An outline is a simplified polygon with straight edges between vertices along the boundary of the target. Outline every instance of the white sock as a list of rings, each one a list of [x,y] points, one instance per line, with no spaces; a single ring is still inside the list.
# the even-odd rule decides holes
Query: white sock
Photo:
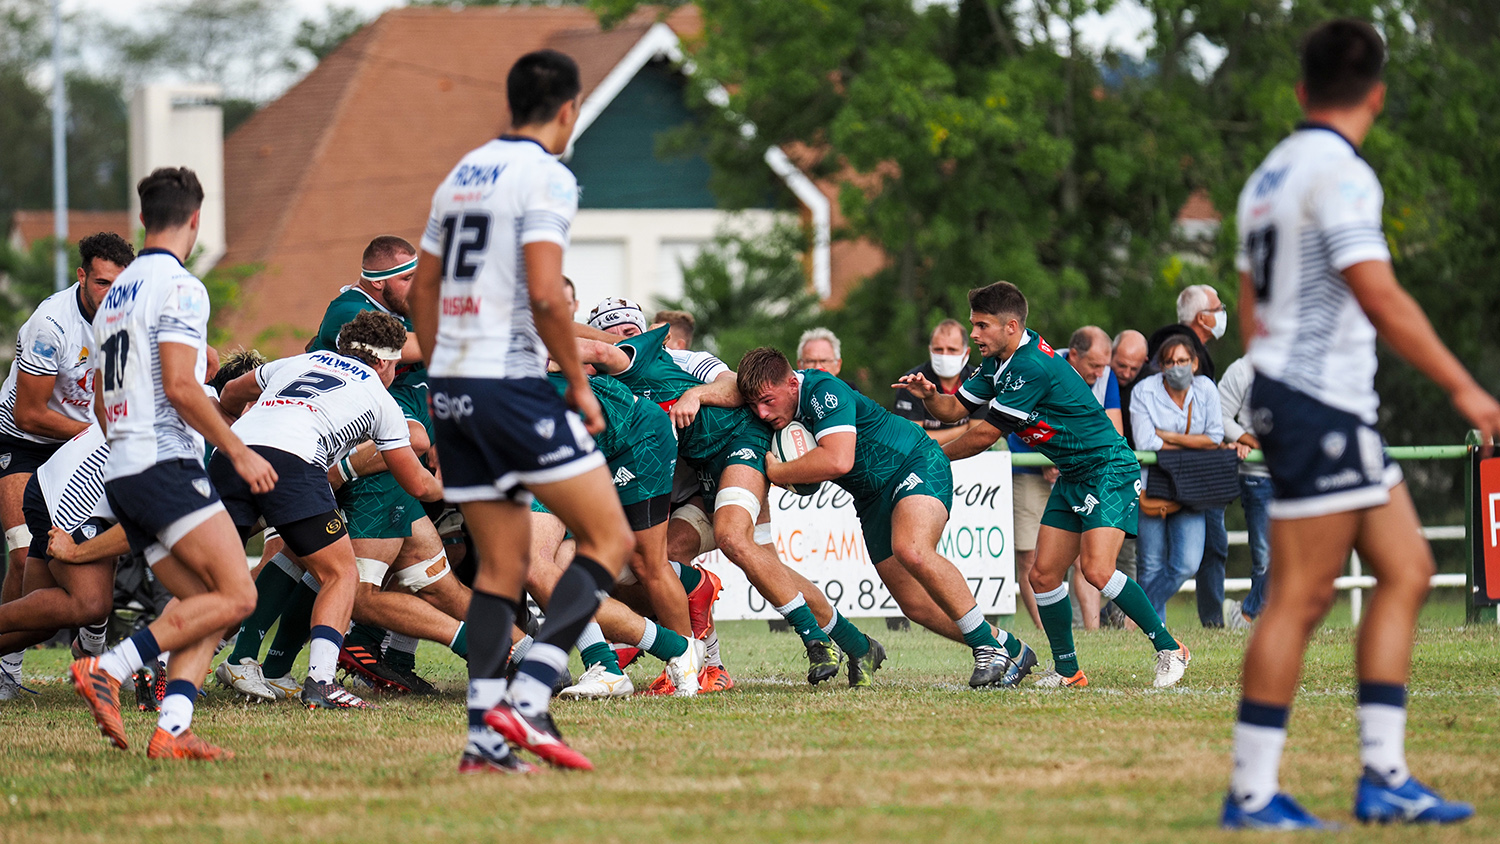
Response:
[[[524,660],[534,641],[532,636],[526,635],[514,644],[510,658],[510,662],[518,664]]]
[[[787,617],[790,613],[798,608],[806,605],[806,601],[802,593],[799,592],[794,599],[784,606],[778,606],[774,608],[782,617]]]
[[[606,640],[599,625],[595,622],[589,622],[585,626],[576,643],[576,648],[581,652],[585,649],[594,645],[600,644],[604,644]]]
[[[78,636],[80,647],[85,654],[97,656],[103,653],[106,638],[107,622],[96,625],[85,626],[79,629]]]
[[[159,712],[158,727],[165,730],[175,737],[179,736],[190,727],[193,715],[193,700],[181,694],[172,694],[166,696],[161,703]]]
[[[393,632],[390,632],[384,648],[408,654],[415,654],[419,644],[419,640],[415,637],[405,635]]]
[[[984,616],[977,604],[960,618],[956,620],[956,624],[961,634],[966,634],[977,629],[982,625],[986,623]]]
[[[1358,705],[1357,710],[1361,741],[1361,761],[1367,772],[1384,779],[1385,784],[1391,787],[1398,787],[1406,782],[1410,774],[1404,752],[1404,736],[1406,720],[1406,708],[1380,704],[1365,703]]]
[[[314,682],[325,683],[332,682],[337,666],[337,661],[340,648],[339,644],[329,639],[320,637],[315,637],[310,640],[309,649],[308,675]]]
[[[507,692],[507,699],[520,714],[530,718],[547,712],[552,690],[550,686],[522,670],[517,673]],[[554,645],[534,642],[526,658],[526,662],[538,662],[558,672],[566,669],[569,655]]]
[[[467,697],[467,709],[487,711],[499,703],[505,696],[507,689],[507,682],[503,677],[494,679],[474,679],[469,682]]]
[[[1245,812],[1254,812],[1264,808],[1279,791],[1279,765],[1286,736],[1286,729],[1236,722],[1233,735],[1233,754],[1234,766],[1230,787],[1231,794]]]
[[[114,648],[104,653],[99,659],[99,667],[117,681],[122,682],[143,667],[143,660],[134,642],[127,638]],[[5,665],[6,670],[19,679],[19,664],[15,672],[11,672],[9,665]]]
[[[453,637],[447,645],[450,649],[455,645],[458,640],[463,634],[466,626],[466,622],[461,622]],[[415,649],[415,645],[414,643],[412,652],[414,653]]]
[[[22,669],[25,650],[10,654],[7,654],[0,658],[0,669],[2,669],[15,681],[19,684],[22,678]]]
[[[641,651],[649,651],[651,647],[655,644],[657,636],[657,625],[649,619],[644,620],[645,627],[640,639],[636,645]]]

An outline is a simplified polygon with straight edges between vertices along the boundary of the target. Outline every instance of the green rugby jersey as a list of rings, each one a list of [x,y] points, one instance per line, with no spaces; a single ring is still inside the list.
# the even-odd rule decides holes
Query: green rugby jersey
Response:
[[[1006,432],[1014,431],[1024,442],[1054,461],[1064,479],[1073,482],[1088,481],[1103,475],[1139,472],[1139,465],[1123,436],[1116,430],[1097,399],[1077,371],[1039,335],[1028,329],[1015,353],[1005,361],[987,357],[978,371],[961,385],[956,397],[971,411],[988,402],[990,408],[985,420]]]
[[[935,447],[935,443],[915,423],[895,415],[833,375],[821,370],[811,369],[796,372],[800,385],[798,402],[794,419],[806,425],[817,439],[832,433],[851,432],[856,435],[854,466],[849,473],[832,481],[858,499],[866,499],[882,495],[883,491],[903,478],[899,470],[907,460],[924,448]]]
[[[616,344],[630,359],[630,367],[614,376],[634,393],[668,410],[687,390],[705,383],[682,368],[663,345],[667,337],[669,326],[663,325],[651,331],[623,340]],[[718,453],[732,436],[755,418],[747,408],[722,408],[702,406],[691,425],[678,431],[680,456],[688,461],[702,461]]]
[[[362,311],[372,310],[390,314],[400,320],[408,332],[415,330],[409,318],[396,314],[372,298],[355,284],[346,288],[329,304],[316,336],[306,351],[327,350],[336,351],[338,335],[342,327]],[[410,387],[426,389],[426,367],[420,362],[399,364],[392,387]]]
[[[644,426],[647,412],[661,412],[652,406],[650,402],[642,401],[621,382],[607,376],[589,376],[589,382],[593,392],[599,402],[605,421],[605,429],[594,437],[595,443],[608,460],[613,460],[636,445],[633,432]],[[567,391],[567,379],[560,373],[550,372],[547,377],[561,396]]]

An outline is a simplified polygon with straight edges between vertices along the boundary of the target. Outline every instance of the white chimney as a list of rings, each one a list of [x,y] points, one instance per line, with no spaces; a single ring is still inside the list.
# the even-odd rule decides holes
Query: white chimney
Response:
[[[130,116],[130,211],[133,224],[139,226],[139,199],[134,186],[153,170],[160,167],[189,167],[197,174],[205,193],[197,243],[198,257],[190,268],[200,276],[212,269],[226,251],[223,146],[222,90],[219,86],[208,84],[154,84],[141,87],[132,98]]]

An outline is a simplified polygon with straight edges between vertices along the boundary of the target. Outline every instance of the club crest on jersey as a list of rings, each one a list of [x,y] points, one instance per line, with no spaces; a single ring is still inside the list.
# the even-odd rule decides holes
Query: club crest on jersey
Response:
[[[212,493],[212,487],[208,479],[204,478],[196,478],[191,481],[194,490],[207,499]]]
[[[534,429],[541,438],[551,440],[556,432],[555,420],[550,418],[545,418],[537,421],[534,425]]]
[[[6,453],[0,456],[0,471],[8,468],[12,460],[12,456],[10,453]]]
[[[1320,443],[1322,450],[1330,460],[1338,460],[1345,452],[1347,445],[1347,437],[1342,433],[1335,430],[1324,435]]]
[[[1033,424],[1017,434],[1023,442],[1032,447],[1050,440],[1057,432],[1046,423],[1039,420]]]
[[[1021,389],[1028,383],[1024,376],[1018,375],[1007,374],[1000,388],[999,392],[1008,392]]]
[[[97,535],[97,526],[90,524],[86,524],[80,527],[80,531],[86,540],[91,540]]]

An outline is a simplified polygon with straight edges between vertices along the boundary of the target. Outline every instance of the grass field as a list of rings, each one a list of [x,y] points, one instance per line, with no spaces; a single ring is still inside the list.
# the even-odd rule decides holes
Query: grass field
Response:
[[[792,635],[768,633],[763,622],[723,624],[724,656],[740,685],[728,693],[691,700],[661,699],[556,703],[564,733],[599,767],[592,775],[547,771],[531,777],[461,777],[454,771],[461,742],[463,665],[443,650],[423,645],[421,668],[446,692],[438,699],[383,699],[377,712],[309,713],[292,704],[246,706],[215,688],[197,714],[194,729],[240,755],[222,766],[149,762],[143,755],[153,716],[127,711],[130,752],[108,749],[71,689],[58,679],[35,684],[41,695],[0,705],[0,841],[479,841],[514,836],[523,841],[969,841],[1206,842],[1244,837],[1219,832],[1215,824],[1229,768],[1229,744],[1243,634],[1197,630],[1180,598],[1170,618],[1196,655],[1184,682],[1172,691],[1150,690],[1152,655],[1140,635],[1109,631],[1079,635],[1079,653],[1093,685],[1083,692],[1036,690],[972,692],[964,685],[971,666],[967,650],[923,632],[889,633],[878,620],[863,625],[886,643],[891,659],[872,690],[805,686],[800,646]],[[1500,636],[1494,627],[1460,628],[1461,606],[1436,602],[1425,612],[1411,692],[1410,760],[1415,771],[1440,790],[1478,805],[1479,817],[1464,826],[1429,830],[1352,828],[1338,840],[1500,841]],[[1316,638],[1294,712],[1283,783],[1316,812],[1346,822],[1358,760],[1351,678],[1351,635],[1345,610]],[[27,676],[59,678],[65,669],[65,650],[30,654]],[[642,687],[654,669],[643,662],[631,672]],[[1046,640],[1036,631],[1020,631],[1043,654]]]

